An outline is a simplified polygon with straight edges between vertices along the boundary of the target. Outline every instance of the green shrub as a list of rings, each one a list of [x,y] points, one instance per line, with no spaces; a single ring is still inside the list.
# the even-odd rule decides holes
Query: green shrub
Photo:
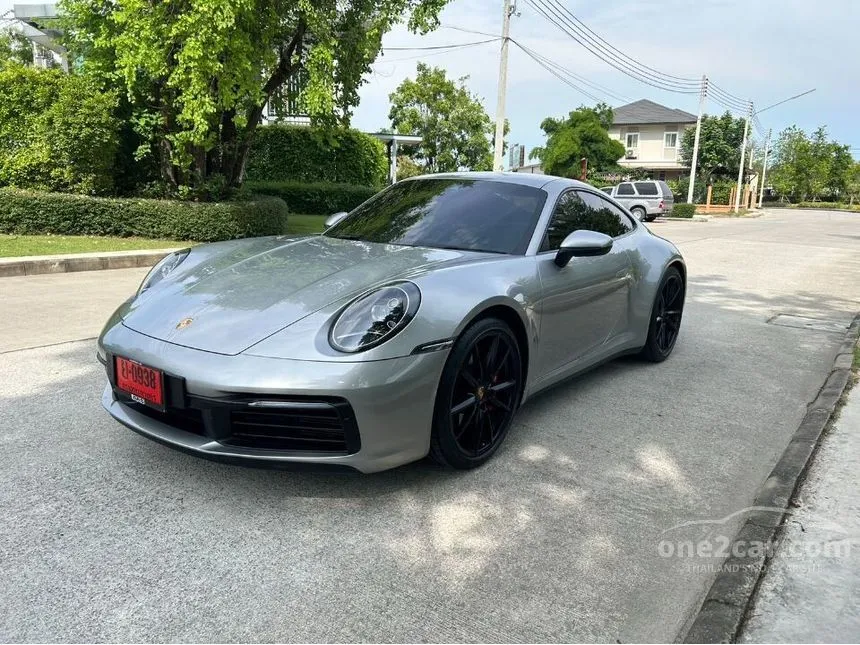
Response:
[[[245,185],[250,192],[282,198],[291,212],[311,214],[323,214],[328,215],[342,211],[349,211],[368,199],[376,193],[377,189],[362,186],[343,184],[287,182],[247,182]]]
[[[696,205],[688,203],[681,203],[674,205],[671,216],[675,217],[688,218],[692,218],[695,213],[696,209]]]
[[[91,194],[109,193],[113,187],[113,172],[119,141],[120,125],[114,114],[118,101],[116,93],[102,91],[92,79],[58,70],[11,65],[0,70],[0,185]]]
[[[67,194],[35,192],[2,187],[0,191],[0,233],[27,234],[40,234],[134,236],[207,242],[247,237],[285,233],[288,209],[282,200],[267,196],[256,196],[249,200],[215,203],[203,203],[131,198],[104,198]]]
[[[245,176],[247,181],[286,181],[339,183],[378,187],[384,183],[388,167],[384,146],[381,142],[368,135],[355,130],[343,129],[327,129],[293,126],[272,125],[257,127],[247,163]]]

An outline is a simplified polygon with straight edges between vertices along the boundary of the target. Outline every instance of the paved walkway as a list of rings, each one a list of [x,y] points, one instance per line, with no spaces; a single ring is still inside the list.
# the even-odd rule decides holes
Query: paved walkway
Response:
[[[849,393],[848,402],[824,439],[799,496],[799,505],[787,522],[782,539],[764,577],[741,638],[742,642],[856,642],[860,635],[860,489],[857,485],[858,466],[860,462],[860,384]]]

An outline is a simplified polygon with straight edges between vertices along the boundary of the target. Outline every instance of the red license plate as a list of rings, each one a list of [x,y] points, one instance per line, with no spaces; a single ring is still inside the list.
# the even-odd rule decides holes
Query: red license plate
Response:
[[[134,401],[164,410],[164,396],[163,375],[161,371],[122,357],[116,357],[115,371],[116,375],[116,386],[122,391],[130,395]]]

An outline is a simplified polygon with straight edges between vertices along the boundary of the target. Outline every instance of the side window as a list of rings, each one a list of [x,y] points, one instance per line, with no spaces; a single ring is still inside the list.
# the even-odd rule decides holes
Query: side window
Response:
[[[590,228],[588,226],[590,209],[575,191],[568,191],[561,196],[556,205],[540,250],[545,251],[558,249],[565,238],[571,233],[577,230]]]
[[[622,210],[598,194],[584,191],[579,193],[581,198],[589,208],[590,215],[588,225],[580,227],[600,232],[613,237],[617,237],[633,230],[634,226],[632,222]]]
[[[656,184],[652,182],[636,182],[635,185],[636,190],[640,195],[647,196],[658,196],[658,189]]]
[[[636,195],[632,184],[628,183],[622,183],[618,185],[616,193],[618,195]]]

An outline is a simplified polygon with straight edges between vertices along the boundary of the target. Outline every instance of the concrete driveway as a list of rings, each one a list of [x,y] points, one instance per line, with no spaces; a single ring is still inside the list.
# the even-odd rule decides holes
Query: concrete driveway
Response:
[[[680,339],[672,359],[658,366],[623,358],[548,392],[525,406],[499,456],[475,472],[447,472],[424,462],[374,476],[289,473],[245,469],[197,460],[143,439],[111,421],[98,405],[105,378],[90,340],[111,308],[141,280],[141,270],[0,279],[0,449],[4,456],[0,479],[0,641],[33,641],[672,641],[683,631],[714,577],[714,570],[659,553],[662,531],[687,520],[722,518],[748,505],[778,458],[830,368],[845,328],[860,306],[860,215],[791,211],[754,219],[652,224],[652,230],[677,242],[689,262],[689,294]],[[779,314],[820,319],[818,323]]]

